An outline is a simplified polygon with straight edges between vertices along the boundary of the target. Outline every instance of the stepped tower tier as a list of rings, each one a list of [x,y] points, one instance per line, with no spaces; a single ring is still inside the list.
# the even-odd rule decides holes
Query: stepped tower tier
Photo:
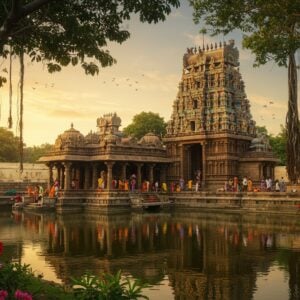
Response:
[[[208,46],[209,50],[204,50],[193,48],[188,48],[183,58],[183,69],[182,78],[176,99],[173,104],[173,112],[167,128],[167,136],[175,136],[178,134],[193,135],[197,133],[204,134],[229,133],[238,134],[255,137],[255,123],[252,119],[250,111],[250,105],[245,93],[244,84],[239,69],[239,54],[232,39],[227,46],[226,44]]]
[[[212,186],[223,185],[224,181],[233,176],[242,176],[248,174],[241,174],[241,170],[248,172],[249,167],[242,167],[243,163],[247,160],[245,156],[251,144],[251,140],[256,137],[256,127],[250,111],[250,104],[245,92],[245,86],[239,68],[239,53],[232,39],[227,43],[214,44],[207,45],[205,49],[197,48],[188,48],[183,57],[183,66],[182,77],[179,83],[177,96],[173,103],[171,118],[167,125],[167,133],[164,139],[168,154],[173,157],[173,163],[169,170],[169,179],[175,181],[181,178],[187,180],[194,179],[200,171],[202,182]],[[275,161],[271,161],[268,167],[271,171]]]

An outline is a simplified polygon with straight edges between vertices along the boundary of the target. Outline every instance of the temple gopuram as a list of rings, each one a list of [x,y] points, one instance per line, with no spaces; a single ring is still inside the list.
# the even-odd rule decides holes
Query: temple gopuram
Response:
[[[194,179],[197,173],[201,176],[201,180],[207,188],[219,186],[231,177],[250,177],[254,181],[258,181],[262,178],[274,177],[274,167],[277,161],[269,146],[267,138],[262,135],[257,136],[255,125],[250,112],[250,103],[246,96],[244,83],[239,70],[239,51],[234,45],[234,41],[230,39],[229,44],[207,45],[205,49],[189,48],[183,58],[183,72],[176,99],[173,104],[173,112],[167,128],[167,134],[163,140],[167,148],[168,156],[173,160],[169,168],[168,177],[169,181],[176,181],[182,178],[186,180]]]
[[[213,189],[223,186],[224,181],[235,176],[240,178],[246,176],[255,182],[259,182],[263,178],[269,177],[274,178],[274,167],[278,161],[272,152],[267,139],[264,135],[257,135],[255,124],[250,112],[250,104],[245,92],[245,86],[239,71],[239,53],[232,40],[227,43],[211,45],[202,49],[191,48],[184,54],[182,78],[179,84],[178,93],[173,105],[173,112],[167,126],[167,133],[163,140],[152,133],[148,133],[139,141],[130,137],[125,137],[119,130],[121,119],[115,114],[108,114],[97,119],[98,131],[84,136],[72,126],[62,134],[58,136],[52,151],[39,160],[49,166],[49,183],[53,182],[53,167],[57,172],[58,180],[62,189],[67,190],[71,188],[72,181],[76,180],[76,188],[85,190],[98,188],[98,178],[102,176],[105,183],[104,189],[113,190],[112,181],[115,179],[128,180],[132,175],[136,176],[137,183],[135,188],[140,189],[143,181],[156,182],[173,182],[195,180],[196,176],[200,176],[202,188]]]

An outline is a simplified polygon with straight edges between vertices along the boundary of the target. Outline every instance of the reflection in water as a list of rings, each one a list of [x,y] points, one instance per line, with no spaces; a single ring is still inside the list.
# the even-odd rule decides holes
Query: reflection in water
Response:
[[[117,215],[79,214],[65,215],[22,213],[17,213],[12,216],[8,213],[0,213],[0,236],[5,245],[4,257],[33,265],[36,272],[43,273],[46,279],[68,283],[70,277],[78,277],[87,271],[97,274],[103,272],[115,272],[120,269],[127,275],[150,283],[152,288],[145,290],[150,299],[273,299],[299,299],[300,277],[300,227],[296,217],[284,217],[249,214],[227,214],[203,212],[182,212],[149,214],[145,213],[134,213]]]

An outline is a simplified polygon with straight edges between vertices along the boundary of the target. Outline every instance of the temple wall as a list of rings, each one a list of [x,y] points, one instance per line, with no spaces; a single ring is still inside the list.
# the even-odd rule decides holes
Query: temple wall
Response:
[[[261,180],[259,170],[259,163],[257,162],[252,162],[250,163],[240,163],[239,166],[239,175],[241,178],[245,176],[252,179],[252,181],[259,181]]]
[[[49,175],[48,167],[44,164],[40,164],[24,163],[23,166],[23,171],[24,172],[20,173],[19,168],[19,163],[0,163],[0,182],[20,182],[24,181],[43,182],[47,182]]]
[[[286,170],[286,166],[276,166],[274,172],[274,178],[279,180],[279,178],[280,180],[282,176],[283,177],[286,183],[288,180],[288,178]]]

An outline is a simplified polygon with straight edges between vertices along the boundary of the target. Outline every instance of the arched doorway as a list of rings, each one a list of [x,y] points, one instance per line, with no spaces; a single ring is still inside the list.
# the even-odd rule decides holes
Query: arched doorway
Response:
[[[198,144],[192,144],[188,145],[187,162],[187,178],[185,179],[190,179],[194,180],[198,172],[200,171],[202,175],[203,165],[202,147],[200,143],[196,143]]]

